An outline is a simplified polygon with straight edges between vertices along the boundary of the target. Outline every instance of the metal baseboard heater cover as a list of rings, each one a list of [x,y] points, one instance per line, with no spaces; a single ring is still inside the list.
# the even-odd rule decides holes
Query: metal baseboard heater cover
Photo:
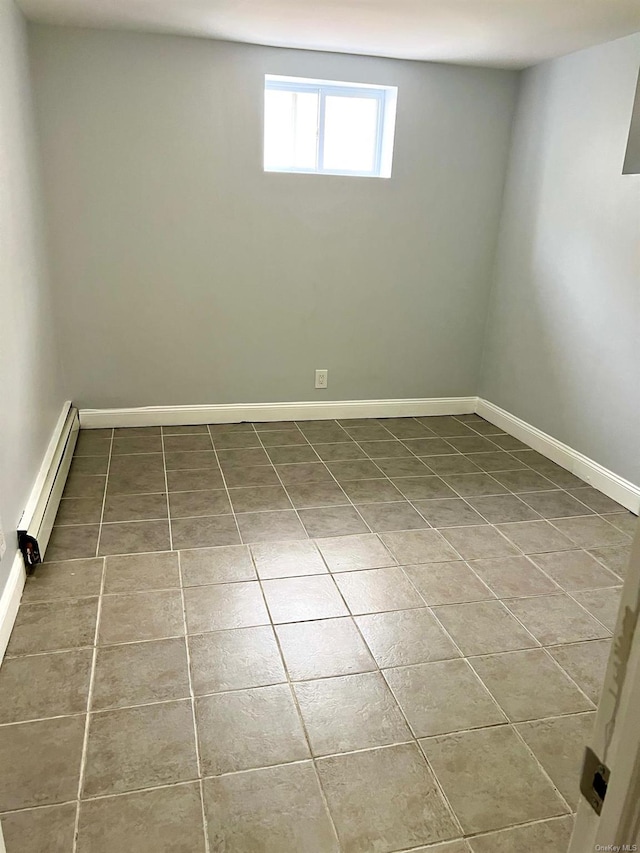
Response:
[[[23,555],[27,573],[44,557],[71,464],[80,428],[78,410],[70,404],[61,414],[55,433],[47,451],[44,462],[28,503],[21,518],[18,530],[18,544]]]

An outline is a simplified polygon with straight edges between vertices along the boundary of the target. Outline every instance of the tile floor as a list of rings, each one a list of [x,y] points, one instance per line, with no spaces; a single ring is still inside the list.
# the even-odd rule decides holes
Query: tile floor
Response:
[[[389,853],[408,850],[444,853],[565,853],[578,798],[577,769],[597,702],[636,517],[594,489],[475,415],[448,417],[99,430],[82,432],[45,562],[29,579],[0,677],[0,814],[9,853],[164,853]]]

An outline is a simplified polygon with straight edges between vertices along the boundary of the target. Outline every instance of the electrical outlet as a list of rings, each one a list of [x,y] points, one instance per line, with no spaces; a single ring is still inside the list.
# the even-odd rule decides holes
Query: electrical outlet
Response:
[[[328,369],[317,369],[315,372],[315,389],[326,389],[328,386]]]

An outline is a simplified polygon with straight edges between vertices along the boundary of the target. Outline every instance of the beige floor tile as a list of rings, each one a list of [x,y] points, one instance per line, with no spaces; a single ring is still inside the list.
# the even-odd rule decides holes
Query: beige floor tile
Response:
[[[490,726],[506,722],[506,718],[465,660],[448,660],[386,670],[384,674],[416,737],[424,737],[480,727]]]
[[[307,534],[295,511],[291,510],[284,510],[272,512],[242,513],[236,517],[241,536],[244,543],[249,544],[259,542],[271,542],[306,539]]]
[[[98,595],[100,592],[104,560],[100,558],[92,558],[58,562],[46,562],[36,565],[33,571],[26,580],[22,598],[22,603],[31,603],[61,598],[71,598]]]
[[[96,498],[101,499],[104,495],[106,483],[106,476],[85,474],[81,473],[76,470],[71,472],[66,482],[62,498],[86,498],[84,499]],[[48,558],[52,559],[51,554]]]
[[[277,475],[286,488],[290,485],[312,483],[329,482],[333,480],[327,467],[321,461],[309,463],[283,464],[276,466]],[[365,464],[363,463],[342,462],[340,463],[329,463],[329,465],[346,465]]]
[[[121,522],[160,519],[168,518],[167,498],[166,494],[118,495],[109,495],[105,501],[103,522]]]
[[[565,816],[518,827],[509,828],[470,839],[471,848],[474,853],[530,853],[566,853],[573,828],[573,821],[571,817]]]
[[[523,521],[539,519],[540,515],[516,495],[508,494],[499,494],[490,496],[470,497],[469,502],[486,520],[492,524]]]
[[[359,513],[372,530],[377,532],[392,531],[406,531],[429,527],[428,523],[424,519],[411,505],[408,501],[398,501],[400,502],[386,503],[358,504],[357,508]]]
[[[182,582],[185,587],[203,585],[256,580],[256,574],[252,561],[248,546],[244,545],[233,545],[180,551],[180,563]]]
[[[314,679],[376,670],[376,664],[351,618],[334,618],[315,621],[279,625],[276,630],[286,665],[292,680]]]
[[[406,609],[425,606],[424,601],[399,567],[384,568],[340,573],[333,576],[352,614],[357,614]]]
[[[91,648],[72,651],[5,659],[0,670],[0,724],[82,713],[86,711],[92,658]]]
[[[322,508],[300,509],[299,516],[309,536],[314,537],[326,537],[343,536],[367,533],[369,529],[353,506],[331,506]]]
[[[508,490],[490,474],[485,472],[480,473],[448,475],[444,477],[445,482],[459,495],[467,497],[506,495]]]
[[[448,604],[489,599],[495,598],[494,594],[463,561],[450,561],[445,563],[439,563],[421,564],[404,568],[405,573],[429,605]]]
[[[296,683],[294,688],[314,756],[326,755],[409,741],[412,737],[398,706],[385,681],[379,672],[371,672]]]
[[[241,543],[235,518],[231,515],[219,515],[206,517],[171,519],[172,544],[175,550],[237,545]]]
[[[606,668],[611,648],[611,640],[605,639],[550,647],[548,651],[567,673],[589,697],[594,703],[598,703],[604,682]]]
[[[376,459],[376,464],[379,470],[389,477],[393,479],[397,486],[396,478],[400,478],[416,476],[429,476],[434,472],[424,464],[426,460],[414,458],[380,459]],[[379,476],[375,474],[371,476]]]
[[[510,490],[516,493],[537,492],[544,490],[556,489],[556,485],[541,474],[528,468],[520,470],[512,470],[500,472],[495,472],[495,478]]]
[[[294,484],[287,486],[287,493],[295,508],[303,508],[345,504],[348,500],[345,494],[339,485],[332,480],[327,482],[308,483]]]
[[[454,640],[466,655],[488,654],[497,652],[531,648],[537,645],[534,639],[506,609],[501,602],[495,601],[480,602],[441,606],[434,608],[434,613]]]
[[[573,549],[575,546],[570,539],[557,530],[551,523],[545,520],[521,522],[497,525],[495,530],[498,530],[519,548],[524,554],[534,554]]]
[[[288,685],[282,684],[196,698],[196,712],[201,761],[203,775],[217,775],[225,773],[298,761],[309,757],[309,751],[300,720]]]
[[[159,853],[166,850],[175,853],[205,853],[204,829],[199,784],[189,783],[175,786],[88,801],[81,803],[77,852],[82,853],[112,853],[119,850],[140,853]]]
[[[414,501],[418,501],[434,499],[454,499],[458,496],[446,483],[440,476],[405,477],[399,478],[394,481],[397,487],[407,499]]]
[[[307,850],[316,853],[338,853],[339,848],[312,763],[303,763],[253,770],[219,778],[205,780],[204,787],[205,810],[208,818],[210,840],[221,850],[231,853],[247,853],[258,850],[262,853],[300,853]]]
[[[63,561],[84,558],[95,557],[100,528],[98,524],[66,527],[62,526],[54,526],[47,547],[47,556],[50,561]],[[88,477],[84,480],[96,479]]]
[[[317,761],[318,770],[344,853],[387,853],[460,836],[460,832],[449,811],[431,772],[414,743],[325,758]]]
[[[401,565],[408,565],[426,562],[436,562],[460,559],[458,555],[442,535],[437,530],[420,530],[414,531],[387,533],[381,536],[382,541]]]
[[[58,805],[26,810],[3,815],[1,819],[4,840],[8,853],[44,853],[68,853],[72,850],[75,831],[76,807],[75,802]]]
[[[597,516],[588,517],[559,519],[554,521],[555,526],[580,548],[593,548],[630,543],[630,538],[602,518]]]
[[[194,779],[198,775],[191,701],[184,700],[131,708],[106,711],[92,714],[90,719],[83,792],[84,797],[113,794]]]
[[[0,766],[4,769],[0,775],[0,812],[68,801],[77,797],[85,722],[84,714],[47,720],[22,723],[0,727]]]
[[[631,549],[628,543],[623,545],[594,548],[590,548],[589,552],[594,556],[607,568],[622,578],[624,578],[629,564]]]
[[[488,522],[480,515],[465,501],[459,498],[448,498],[446,499],[414,501],[414,505],[433,527],[440,529],[450,527],[481,525]],[[464,459],[461,455],[459,458]]]
[[[169,493],[170,512],[172,519],[205,516],[225,515],[231,513],[231,505],[225,489],[205,490],[178,492]]]
[[[617,576],[605,569],[594,557],[583,550],[576,550],[534,555],[531,559],[538,566],[566,591],[614,586],[619,585],[620,581]]]
[[[541,649],[534,649],[472,658],[468,660],[512,722],[593,710],[593,704],[565,674],[561,668]]]
[[[109,595],[103,597],[98,639],[98,644],[105,645],[155,639],[184,635],[184,626],[181,594],[179,590],[165,590],[140,593]]]
[[[307,443],[306,439],[302,437],[302,442],[286,445],[282,444],[266,446],[267,453],[274,464],[317,462],[319,456],[323,460],[366,458],[364,452],[359,449],[355,442],[349,440],[343,443],[319,445],[316,450]],[[331,448],[342,448],[342,451],[332,452]],[[323,451],[327,449],[327,453],[320,453],[321,447]],[[349,452],[349,445],[354,448]]]
[[[92,700],[92,710],[109,709],[189,697],[190,693],[185,638],[174,638],[149,642],[125,644],[100,648],[97,653]]]
[[[450,528],[442,530],[443,535],[457,551],[463,559],[469,560],[516,555],[519,553],[517,549],[513,544],[498,533],[497,529],[487,525],[482,526]]]
[[[597,513],[601,514],[606,513],[614,513],[625,512],[625,509],[615,501],[596,489],[585,485],[581,488],[570,489],[570,494]]]
[[[504,828],[512,824],[546,818],[566,813],[566,807],[534,759],[510,726],[500,726],[422,740],[421,744],[432,767],[466,834]]]
[[[379,667],[392,667],[460,657],[460,653],[429,610],[425,608],[378,613],[356,617],[356,622],[377,662]]]
[[[633,538],[638,528],[638,516],[628,511],[622,512],[608,513],[602,517],[619,530],[625,533],[629,536]]]
[[[199,695],[224,691],[270,685],[287,681],[274,633],[270,625],[220,631],[189,636],[189,644],[194,694]]]
[[[221,474],[219,470],[215,468],[202,468],[204,469],[168,471],[166,472],[167,484],[169,492],[188,491],[214,489],[219,489],[224,488],[224,482]]]
[[[622,589],[621,587],[609,589],[601,589],[586,591],[582,591],[573,593],[573,597],[581,604],[601,623],[612,632],[614,631],[618,614]]]
[[[466,841],[462,839],[450,842],[446,842],[442,844],[432,845],[428,847],[421,847],[412,849],[411,853],[471,853],[471,849]]]
[[[269,623],[269,617],[258,581],[209,585],[200,587],[191,587],[184,590],[185,606],[188,633],[190,634],[234,628],[251,627]]]
[[[92,645],[94,641],[98,602],[96,597],[20,605],[7,649],[7,655],[18,655],[65,649],[75,648]]]
[[[574,810],[577,806],[580,794],[579,783],[584,752],[594,724],[595,713],[588,713],[518,724],[517,729],[569,804]]]
[[[335,572],[353,571],[357,570],[379,568],[395,565],[395,560],[376,534],[321,539],[317,544],[330,571]]]
[[[104,593],[124,593],[157,589],[177,588],[181,585],[178,566],[178,554],[174,552],[158,552],[153,553],[119,556],[110,556],[105,559],[105,578]]]
[[[542,645],[562,644],[594,639],[600,639],[609,636],[609,631],[593,618],[569,596],[564,594],[558,594],[539,597],[507,600],[506,604],[510,611],[517,617]]]
[[[142,521],[104,524],[101,528],[98,552],[100,556],[115,554],[126,554],[156,551],[166,551],[170,549],[169,523],[166,519],[161,521]]]
[[[314,542],[301,540],[292,542],[258,543],[251,546],[251,550],[259,578],[264,579],[321,574],[328,571]]]
[[[523,495],[523,500],[544,518],[555,519],[567,517],[591,515],[594,511],[565,491],[561,490],[554,491],[530,492]]]
[[[348,615],[348,611],[332,578],[327,575],[316,575],[312,576],[277,579],[263,581],[263,589],[271,617],[274,623],[294,622],[328,618]]]
[[[559,591],[559,587],[536,567],[528,558],[521,556],[492,559],[475,560],[470,562],[470,566],[499,598],[506,598],[551,593]]]
[[[391,481],[385,478],[379,479],[349,481],[344,484],[343,489],[352,502],[360,504],[399,501],[404,500],[403,495],[394,485]]]
[[[218,469],[218,463],[215,453],[211,450],[203,450],[199,451],[170,451],[165,454],[166,466],[167,471],[172,470],[191,470],[209,468]],[[242,452],[240,451],[226,451],[227,453],[232,452]]]
[[[526,468],[525,464],[506,451],[497,450],[494,452],[488,452],[468,454],[465,458],[473,462],[473,464],[483,470],[494,473],[522,469]]]
[[[424,460],[428,465],[429,469],[440,476],[444,476],[469,473],[479,473],[483,469],[473,460],[471,455],[467,456],[455,453],[432,456]],[[473,456],[484,456],[488,454],[476,454]]]

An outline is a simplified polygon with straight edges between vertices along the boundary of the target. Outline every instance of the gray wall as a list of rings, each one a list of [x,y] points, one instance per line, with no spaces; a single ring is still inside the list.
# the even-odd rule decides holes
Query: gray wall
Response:
[[[7,537],[7,551],[0,565],[0,596],[16,552],[15,531],[64,400],[53,339],[49,290],[45,272],[41,214],[27,67],[25,22],[12,0],[0,0],[0,188],[0,359],[0,512]]]
[[[640,175],[621,175],[640,60],[640,33],[541,65],[525,72],[516,117],[480,387],[481,395],[636,483],[640,481]]]
[[[518,75],[512,72],[284,50],[181,37],[33,26],[30,39],[51,233],[52,257],[64,361],[75,403],[91,407],[202,403],[469,395],[477,391],[479,361]],[[264,72],[397,85],[399,90],[394,168],[391,180],[262,173],[262,92]],[[314,391],[314,368],[329,368],[329,391]]]

